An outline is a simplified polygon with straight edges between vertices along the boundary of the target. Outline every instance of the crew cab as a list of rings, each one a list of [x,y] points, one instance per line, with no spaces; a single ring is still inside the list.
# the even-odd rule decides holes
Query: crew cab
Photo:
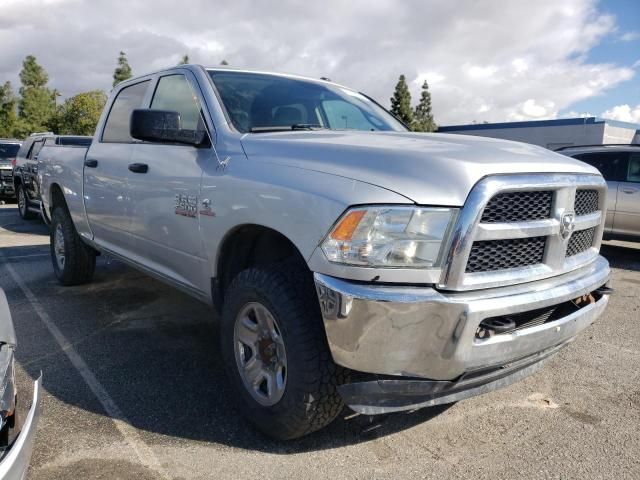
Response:
[[[327,81],[280,74],[188,65],[161,71],[120,83],[112,92],[88,149],[44,147],[39,154],[43,209],[51,219],[51,254],[54,273],[64,286],[90,282],[98,253],[111,255],[210,304],[221,311],[220,347],[239,410],[261,430],[280,439],[299,437],[329,424],[346,404],[364,415],[392,412],[452,402],[512,384],[537,370],[545,361],[570,342],[605,310],[610,295],[608,262],[599,254],[606,210],[606,182],[594,167],[535,146],[480,137],[412,133],[368,95]]]
[[[12,188],[15,190],[18,202],[18,210],[20,217],[26,220],[36,218],[39,214],[41,209],[40,190],[38,171],[38,154],[45,145],[70,147],[79,146],[87,147],[91,142],[91,137],[87,136],[63,135],[56,135],[51,132],[32,133],[25,141],[16,156],[13,171],[13,183]]]

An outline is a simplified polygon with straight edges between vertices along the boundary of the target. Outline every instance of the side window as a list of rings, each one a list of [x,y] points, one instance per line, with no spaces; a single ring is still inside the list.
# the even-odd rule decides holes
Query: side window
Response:
[[[631,182],[640,183],[640,153],[635,153],[630,156],[628,168],[626,181]]]
[[[588,153],[576,155],[575,158],[591,165],[598,169],[607,181],[621,181],[621,173],[626,165],[627,153],[623,152],[601,152],[599,153]]]
[[[44,145],[44,139],[42,140],[35,141],[32,148],[29,154],[29,159],[35,159],[35,158],[38,154]]]
[[[141,107],[148,87],[150,82],[149,80],[132,85],[123,89],[119,92],[112,105],[106,122],[102,136],[102,142],[128,143],[134,141],[130,135],[130,118],[133,110]]]
[[[198,104],[197,98],[192,90],[186,77],[181,74],[176,74],[161,77],[156,88],[151,105],[151,109],[177,111],[180,115],[180,128],[187,130],[196,130],[200,119],[200,108]]]

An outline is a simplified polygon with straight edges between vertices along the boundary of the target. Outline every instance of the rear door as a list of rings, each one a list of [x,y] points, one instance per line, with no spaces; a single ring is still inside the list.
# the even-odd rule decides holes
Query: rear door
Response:
[[[84,199],[87,218],[96,243],[118,254],[129,256],[132,245],[130,234],[130,191],[128,181],[131,174],[128,168],[132,157],[134,141],[129,132],[129,123],[132,110],[144,106],[151,81],[149,79],[127,86],[120,90],[112,104],[100,135],[88,150],[84,167]]]
[[[626,235],[640,236],[640,153],[630,153],[626,167],[623,171],[623,177],[619,183],[618,188],[615,219],[613,228],[615,233]]]
[[[612,233],[617,209],[617,199],[619,180],[621,179],[622,171],[626,164],[627,152],[594,152],[575,155],[576,158],[597,168],[606,180],[608,188],[607,201],[607,212],[604,233]]]
[[[201,293],[211,286],[199,226],[201,205],[200,188],[203,165],[211,161],[214,154],[212,146],[196,148],[192,145],[142,142],[135,145],[132,163],[143,165],[145,171],[133,174],[131,179],[132,217],[131,231],[134,238],[134,255],[145,266],[187,288]],[[203,128],[202,94],[193,75],[187,71],[159,76],[150,104],[150,109],[176,111],[180,113],[180,128],[191,130]]]

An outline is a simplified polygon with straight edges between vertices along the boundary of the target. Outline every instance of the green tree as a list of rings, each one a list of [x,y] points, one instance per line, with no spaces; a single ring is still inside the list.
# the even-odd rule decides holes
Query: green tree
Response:
[[[189,56],[186,54],[185,54],[182,59],[179,63],[178,65],[182,65],[189,64]]]
[[[41,131],[49,129],[55,113],[55,93],[47,88],[48,76],[43,67],[38,64],[34,56],[30,55],[25,58],[23,63],[23,67],[20,73],[21,86],[19,91],[21,96],[18,105],[19,120],[14,133],[19,136],[25,136],[34,131]]]
[[[115,86],[119,83],[128,79],[132,77],[132,70],[128,62],[125,51],[120,51],[118,59],[118,65],[114,71],[113,78],[113,86]]]
[[[394,93],[391,99],[391,111],[396,117],[409,126],[413,123],[413,110],[411,106],[411,95],[406,82],[404,75],[400,75],[398,82],[396,85]]]
[[[414,111],[414,120],[412,126],[412,131],[423,132],[433,132],[437,129],[437,125],[435,123],[432,111],[431,98],[427,81],[425,80],[422,86],[422,88],[420,100]]]
[[[0,86],[0,137],[13,137],[17,134],[15,131],[18,125],[17,108],[18,100],[14,94],[11,83],[8,80],[4,85]]]
[[[69,98],[58,108],[57,117],[57,129],[59,134],[89,135],[93,135],[103,109],[107,100],[107,94],[99,89],[81,93]]]

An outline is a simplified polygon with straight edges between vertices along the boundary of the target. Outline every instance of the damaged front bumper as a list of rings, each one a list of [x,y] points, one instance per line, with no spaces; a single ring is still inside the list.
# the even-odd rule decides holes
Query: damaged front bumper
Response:
[[[370,414],[412,409],[456,401],[509,385],[532,373],[539,368],[542,362],[572,340],[604,311],[609,295],[605,288],[610,272],[607,260],[599,256],[594,262],[576,271],[554,278],[523,284],[471,292],[443,292],[427,287],[418,287],[360,284],[317,274],[315,280],[329,346],[335,362],[356,371],[371,374],[370,379],[341,386],[340,391],[346,403],[358,412]],[[487,325],[506,324],[517,327],[504,331],[485,332]],[[528,315],[534,320],[517,324]]]

